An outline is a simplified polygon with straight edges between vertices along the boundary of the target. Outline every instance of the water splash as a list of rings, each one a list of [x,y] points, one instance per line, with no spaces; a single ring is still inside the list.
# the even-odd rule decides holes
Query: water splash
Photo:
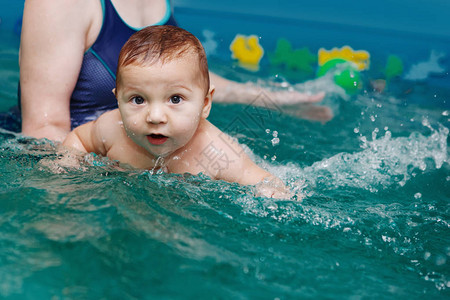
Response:
[[[276,168],[275,172],[286,179],[298,177],[303,179],[311,185],[329,189],[341,187],[351,187],[360,188],[375,192],[396,183],[402,186],[412,177],[416,176],[418,171],[424,172],[429,168],[441,168],[444,163],[448,162],[447,139],[449,132],[448,128],[441,126],[436,130],[430,127],[431,135],[427,137],[419,133],[411,133],[409,137],[399,137],[393,138],[391,132],[387,131],[383,137],[377,137],[378,131],[373,131],[371,142],[364,137],[360,138],[362,151],[354,153],[341,153],[321,161],[316,162],[312,165],[301,170],[297,167],[289,165]]]

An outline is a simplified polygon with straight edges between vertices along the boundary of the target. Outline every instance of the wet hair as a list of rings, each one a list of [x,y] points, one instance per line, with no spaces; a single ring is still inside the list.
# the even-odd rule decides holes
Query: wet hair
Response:
[[[121,68],[129,65],[136,64],[149,66],[157,62],[165,63],[175,59],[181,58],[186,54],[193,54],[198,56],[199,63],[198,66],[207,92],[209,91],[210,85],[209,75],[206,55],[203,47],[198,39],[191,33],[179,27],[168,25],[157,25],[147,27],[133,34],[125,44],[120,51],[117,72],[116,87],[119,81]]]

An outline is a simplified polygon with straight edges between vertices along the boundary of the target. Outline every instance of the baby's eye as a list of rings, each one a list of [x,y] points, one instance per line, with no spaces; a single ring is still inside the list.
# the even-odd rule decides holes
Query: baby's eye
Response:
[[[180,96],[176,95],[175,95],[170,98],[170,102],[173,104],[178,104],[182,102],[182,98]]]
[[[135,97],[131,98],[131,102],[135,104],[139,105],[143,104],[145,100],[142,97],[138,96],[133,96]]]

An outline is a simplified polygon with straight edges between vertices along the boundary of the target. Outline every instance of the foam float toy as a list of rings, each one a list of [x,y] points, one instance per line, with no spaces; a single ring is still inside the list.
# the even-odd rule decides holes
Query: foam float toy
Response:
[[[317,61],[317,57],[310,52],[308,48],[305,47],[300,49],[293,50],[291,44],[288,40],[284,39],[279,39],[274,53],[269,54],[269,59],[272,65],[279,66],[283,66],[289,70],[297,70],[312,74],[314,73],[313,66]]]
[[[306,47],[299,49],[293,49],[291,43],[287,40],[282,38],[277,41],[275,52],[268,54],[270,64],[274,67],[274,71],[281,74],[288,79],[296,81],[302,81],[314,75],[314,68],[317,63],[317,56],[310,52],[310,50]]]
[[[211,55],[215,55],[217,51],[218,46],[218,42],[215,39],[215,34],[214,32],[207,29],[202,30],[202,34],[204,38],[201,42],[208,56]]]
[[[264,54],[264,50],[259,43],[259,38],[255,35],[245,36],[238,33],[230,45],[230,50],[232,53],[232,58],[237,59],[239,66],[251,71],[258,71],[260,61]]]
[[[425,80],[432,74],[439,74],[444,75],[446,71],[446,68],[440,64],[440,60],[445,57],[445,53],[440,53],[432,49],[430,56],[428,60],[419,62],[416,64],[412,65],[408,73],[404,75],[404,79],[417,81],[420,80]]]
[[[362,70],[368,70],[370,62],[370,55],[366,50],[361,50],[355,51],[350,46],[345,46],[341,48],[333,48],[332,50],[328,51],[323,48],[319,49],[318,56],[318,62],[319,66],[323,65],[327,62],[333,59],[342,59],[346,61],[351,62],[356,65],[357,70],[361,71]]]
[[[404,69],[402,60],[398,56],[394,55],[389,55],[387,59],[386,65],[383,71],[381,72],[384,74],[384,78],[382,78],[376,79],[371,81],[371,85],[374,89],[375,90],[379,92],[383,92],[387,87],[392,79],[396,77],[400,77],[402,74]]]
[[[400,76],[403,72],[404,69],[402,60],[397,56],[395,55],[389,55],[387,59],[387,61],[386,66],[384,71],[385,77],[387,81],[391,80],[392,78]]]
[[[361,77],[360,73],[354,65],[347,61],[343,59],[332,59],[319,68],[317,75],[319,77],[323,76],[329,72],[333,72],[333,78],[335,83],[344,89],[347,93],[352,94],[356,93],[358,89],[360,89],[362,84]]]
[[[333,48],[332,50],[328,51],[323,48],[319,49],[318,56],[318,60],[319,68],[317,74],[318,77],[323,76],[329,72],[333,72],[333,75],[335,83],[343,88],[348,94],[353,94],[362,87],[362,83],[360,71],[369,69],[370,60],[370,54],[366,51],[362,50],[356,51],[347,45],[341,48]]]

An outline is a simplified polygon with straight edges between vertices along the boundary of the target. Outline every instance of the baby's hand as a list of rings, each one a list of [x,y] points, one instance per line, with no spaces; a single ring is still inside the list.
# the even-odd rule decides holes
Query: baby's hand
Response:
[[[83,170],[87,169],[82,165],[82,156],[77,153],[72,153],[68,151],[60,151],[57,158],[50,158],[52,159],[46,158],[42,159],[39,163],[41,167],[48,169],[54,173],[66,173],[70,170],[76,169]]]
[[[272,176],[264,178],[260,183],[255,185],[256,191],[256,196],[261,196],[269,198],[284,199],[290,199],[293,195],[292,193],[284,184],[279,178]]]

